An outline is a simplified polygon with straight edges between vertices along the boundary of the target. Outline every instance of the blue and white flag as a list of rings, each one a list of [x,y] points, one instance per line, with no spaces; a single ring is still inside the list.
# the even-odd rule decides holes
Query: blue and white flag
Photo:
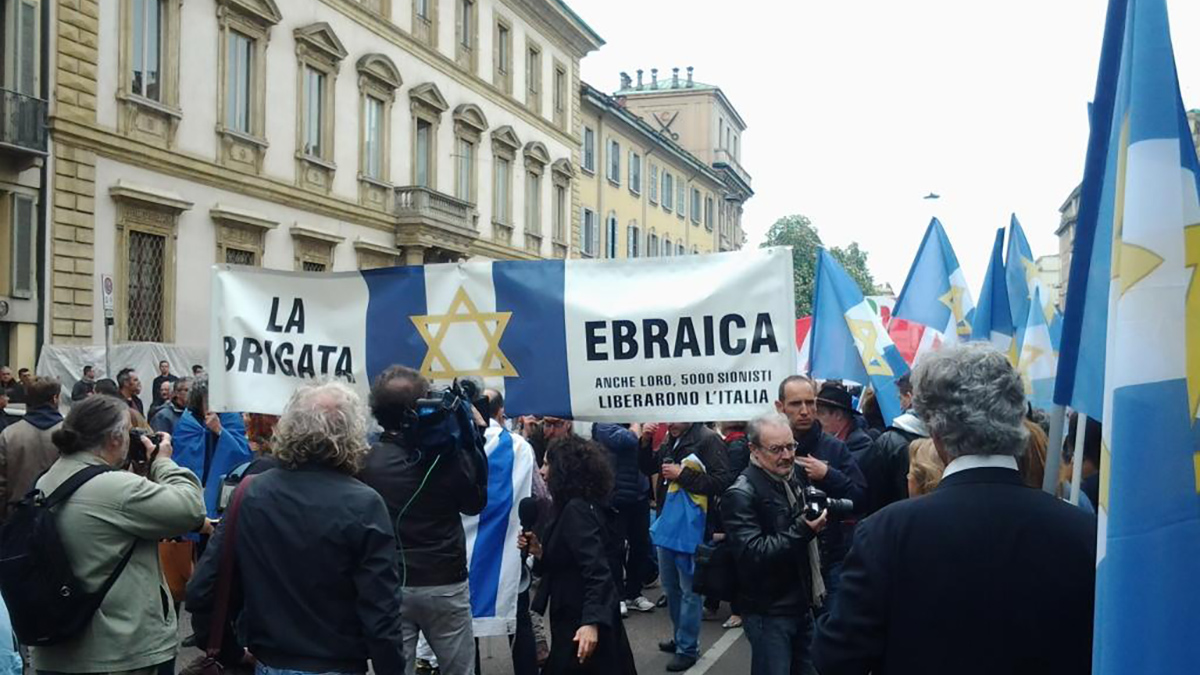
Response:
[[[505,429],[492,419],[485,433],[489,472],[486,508],[478,516],[463,516],[462,521],[465,535],[474,636],[479,637],[515,634],[517,605],[521,573],[521,562],[516,540],[521,531],[518,508],[521,500],[531,495],[535,460],[531,446],[524,438]]]
[[[480,262],[402,267],[347,273],[299,273],[219,265],[213,275],[210,369],[213,409],[279,414],[294,389],[312,378],[337,377],[351,381],[364,395],[374,377],[394,363],[414,367],[436,383],[471,375],[504,392],[509,412],[609,422],[730,420],[751,418],[774,400],[776,385],[795,369],[793,288],[790,249],[775,248],[663,259]]]
[[[857,284],[825,249],[819,249],[814,292],[811,358],[812,376],[823,379],[844,379],[872,385],[885,420],[888,424],[903,413],[895,380],[909,372],[908,366],[892,341],[878,314],[872,310]]]
[[[1016,359],[1014,338],[1015,328],[1009,305],[1005,267],[1003,259],[1004,245],[1004,228],[997,229],[994,246],[982,287],[972,329],[972,339],[990,342],[1001,352],[1009,355],[1011,362],[1016,365]]]
[[[975,305],[955,253],[940,221],[933,217],[928,227],[893,311],[893,317],[920,324],[940,333],[943,344],[952,344],[971,337],[975,311]]]
[[[1135,673],[1195,673],[1200,662],[1200,575],[1200,434],[1196,423],[1200,400],[1200,255],[1200,165],[1182,103],[1170,37],[1165,0],[1111,0],[1099,86],[1113,81],[1103,69],[1119,62],[1114,91],[1097,97],[1092,134],[1108,132],[1108,161],[1095,224],[1081,220],[1079,226],[1093,228],[1093,251],[1111,241],[1111,268],[1085,276],[1090,305],[1094,282],[1107,288],[1107,333],[1079,334],[1080,341],[1106,340],[1093,673],[1104,675]]]
[[[1053,291],[1043,284],[1038,266],[1019,222],[1014,213],[1010,220],[1007,256],[1005,264],[1010,310],[1017,327],[1017,346],[1019,352],[1024,329],[1024,320],[1027,315],[1035,290],[1040,291],[1041,302],[1040,307],[1047,325],[1051,327],[1052,334],[1057,335],[1062,329],[1054,324],[1062,319],[1056,307]],[[1055,342],[1056,350],[1059,345]]]
[[[1048,325],[1044,315],[1040,308],[1040,290],[1035,288],[1032,300],[1028,307],[1027,317],[1023,329],[1023,339],[1017,365],[1024,382],[1026,398],[1035,408],[1048,409],[1053,405],[1054,382],[1057,370],[1057,360]]]

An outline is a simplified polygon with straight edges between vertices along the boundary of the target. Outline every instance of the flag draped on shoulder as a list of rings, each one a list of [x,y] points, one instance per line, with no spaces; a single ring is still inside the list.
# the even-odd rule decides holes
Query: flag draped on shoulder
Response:
[[[856,283],[826,250],[819,249],[814,296],[811,357],[812,376],[824,379],[838,378],[871,385],[875,390],[885,420],[888,424],[902,413],[896,379],[909,372],[908,366],[893,343],[878,314],[872,310]]]
[[[488,504],[479,515],[462,517],[466,544],[469,584],[474,633],[476,637],[514,634],[516,630],[517,600],[521,574],[521,564],[517,541],[520,530],[518,506],[522,499],[531,495],[535,462],[532,448],[524,438],[505,429],[493,420],[485,432],[485,449],[488,459]]]
[[[940,333],[944,344],[950,344],[970,338],[976,309],[958,260],[943,226],[937,218],[932,218],[893,311],[894,317],[923,325]]]
[[[241,414],[222,412],[219,416],[222,432],[214,437],[202,419],[197,419],[189,408],[183,413],[172,434],[173,460],[176,464],[193,472],[203,483],[206,509],[209,518],[219,518],[218,503],[223,478],[236,467],[255,458],[250,448]]]
[[[1040,289],[1035,289],[1023,329],[1024,338],[1018,360],[1018,369],[1024,382],[1027,400],[1036,408],[1048,409],[1053,403],[1053,389],[1057,366],[1056,356],[1047,322],[1040,308]]]
[[[1200,200],[1197,156],[1182,104],[1170,38],[1165,0],[1111,0],[1093,118],[1079,229],[1090,240],[1086,261],[1073,266],[1082,289],[1073,282],[1068,304],[1084,297],[1084,312],[1068,312],[1064,344],[1076,340],[1074,398],[1095,362],[1084,362],[1085,345],[1105,338],[1099,539],[1093,672],[1102,675],[1133,673],[1194,673],[1200,661],[1196,627],[1200,625],[1200,439],[1196,422],[1200,398]],[[1100,297],[1107,297],[1107,331],[1102,334],[1086,315]],[[1109,241],[1111,267],[1095,269]],[[1095,136],[1106,135],[1106,149]]]
[[[1014,335],[1015,329],[1012,315],[1010,311],[1006,280],[1006,272],[1003,259],[1004,243],[1004,229],[1000,227],[997,231],[993,249],[975,312],[975,320],[972,326],[972,339],[990,342],[1001,352],[1010,355],[1010,361],[1015,362]]]
[[[694,555],[698,546],[703,543],[709,500],[706,495],[694,494],[684,489],[678,481],[672,481],[669,485],[660,514],[652,525],[650,531],[653,543],[657,546],[672,551],[689,555]],[[706,473],[706,465],[694,454],[690,454],[680,462],[681,467],[701,473]],[[694,569],[692,560],[682,564],[689,568],[684,572],[691,573]]]

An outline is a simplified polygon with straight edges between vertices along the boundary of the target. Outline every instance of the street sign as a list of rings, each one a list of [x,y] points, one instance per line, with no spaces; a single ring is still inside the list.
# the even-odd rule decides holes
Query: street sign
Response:
[[[111,275],[101,274],[101,280],[102,298],[105,318],[110,319],[114,318],[114,283]]]

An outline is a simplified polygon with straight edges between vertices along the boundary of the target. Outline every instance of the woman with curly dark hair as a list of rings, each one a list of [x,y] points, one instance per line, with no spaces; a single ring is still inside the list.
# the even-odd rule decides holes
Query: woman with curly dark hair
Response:
[[[606,451],[595,443],[571,434],[550,443],[541,470],[554,502],[554,517],[544,532],[545,545],[533,533],[520,536],[519,546],[536,558],[534,571],[542,577],[541,586],[532,605],[533,610],[543,614],[550,604],[551,652],[542,675],[558,675],[564,673],[590,673],[620,675],[637,675],[630,646],[620,618],[619,595],[608,563],[604,503],[612,489],[613,477]]]

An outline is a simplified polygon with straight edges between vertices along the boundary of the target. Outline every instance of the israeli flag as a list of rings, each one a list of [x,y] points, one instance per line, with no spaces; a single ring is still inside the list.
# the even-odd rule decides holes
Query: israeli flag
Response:
[[[485,435],[485,447],[489,467],[488,502],[484,510],[477,516],[464,516],[462,520],[466,543],[470,595],[474,635],[480,637],[511,635],[516,631],[517,600],[521,575],[521,561],[516,539],[521,532],[518,509],[521,499],[531,496],[535,460],[531,446],[525,439],[490,420]]]
[[[972,339],[989,342],[995,346],[997,350],[1009,355],[1012,363],[1016,365],[1013,318],[1010,312],[1006,280],[1006,272],[1003,259],[1004,245],[1004,229],[1000,227],[997,231],[992,253],[982,287],[972,329]]]
[[[811,355],[813,376],[822,379],[840,378],[871,385],[875,390],[885,421],[889,424],[903,413],[895,380],[909,372],[908,366],[890,338],[878,314],[873,311],[855,282],[825,249],[819,249],[815,284]]]
[[[940,220],[932,218],[893,311],[894,317],[923,325],[939,333],[943,344],[951,344],[971,338],[975,305],[955,253]]]

